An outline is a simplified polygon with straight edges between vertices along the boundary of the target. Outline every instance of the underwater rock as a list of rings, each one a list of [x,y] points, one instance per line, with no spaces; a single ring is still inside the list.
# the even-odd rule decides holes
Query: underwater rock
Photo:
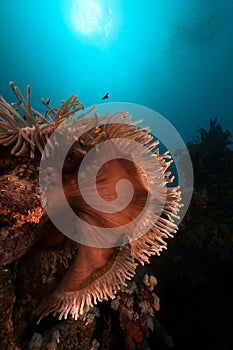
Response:
[[[15,303],[14,287],[8,275],[8,271],[0,267],[0,350],[19,350],[17,346],[14,344],[13,335],[13,325],[12,316],[14,301]]]
[[[43,332],[39,333],[35,332],[29,342],[26,350],[89,350],[91,345],[91,340],[93,336],[96,324],[97,313],[93,312],[93,313],[88,314],[86,318],[82,319],[76,320],[70,318],[59,322],[54,327],[48,328]]]
[[[4,175],[0,177],[0,256],[0,266],[8,264],[24,255],[27,251],[40,237],[40,229],[39,225],[45,210],[42,207],[38,190],[34,183],[30,182],[26,179],[12,173],[8,175]]]

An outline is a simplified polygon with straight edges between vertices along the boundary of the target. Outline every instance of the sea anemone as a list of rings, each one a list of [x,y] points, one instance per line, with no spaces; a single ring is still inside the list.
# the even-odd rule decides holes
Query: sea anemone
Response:
[[[52,108],[47,104],[45,102],[44,98],[41,99],[42,103],[46,106],[47,110],[43,115],[31,107],[30,100],[30,85],[27,86],[26,101],[17,86],[16,87],[11,80],[10,85],[18,101],[10,104],[0,95],[0,144],[7,146],[14,144],[13,148],[10,150],[12,155],[20,156],[30,150],[30,157],[34,159],[35,147],[42,153],[49,136],[56,128],[60,124],[68,117],[83,108],[82,102],[76,100],[76,96],[72,94],[67,101],[62,101],[62,105],[57,108]],[[21,110],[21,114],[19,110],[19,106]]]
[[[115,298],[116,291],[134,276],[137,262],[143,263],[148,262],[151,255],[159,254],[166,246],[166,238],[173,236],[177,229],[174,219],[178,219],[177,214],[181,206],[179,186],[171,187],[173,178],[167,170],[171,163],[170,155],[166,152],[160,156],[157,146],[158,142],[152,142],[152,137],[147,129],[134,124],[124,111],[110,116],[105,116],[109,122],[104,124],[104,116],[97,119],[97,126],[86,131],[74,143],[67,155],[63,164],[62,178],[63,182],[62,188],[56,185],[56,180],[59,176],[59,172],[52,158],[48,160],[47,164],[52,181],[48,181],[46,188],[47,194],[47,208],[57,216],[62,218],[72,227],[72,222],[68,220],[62,195],[64,190],[66,199],[73,211],[79,218],[93,227],[98,237],[92,235],[93,232],[81,224],[74,227],[75,233],[70,237],[79,242],[77,254],[72,265],[60,282],[53,294],[44,301],[38,310],[41,318],[51,313],[60,315],[58,319],[65,318],[70,314],[76,319],[85,313],[99,301]],[[89,205],[82,196],[80,188],[91,194],[94,204],[95,198],[93,184],[91,180],[93,173],[97,173],[95,185],[101,197],[105,199],[109,204],[117,197],[116,188],[120,180],[124,179],[129,181],[133,187],[134,192],[131,202],[123,209],[119,211],[107,212]],[[112,159],[99,166],[102,162],[98,146],[109,140],[116,140],[116,144],[102,149],[103,158],[110,151]],[[95,152],[90,163],[84,167],[80,182],[77,181],[81,162],[94,147]],[[112,229],[124,227],[110,247],[108,242]],[[134,152],[130,140],[134,141],[143,146],[139,154]],[[98,235],[102,228],[107,228],[108,232],[104,236],[106,246]],[[126,231],[129,240],[124,243],[120,240]],[[114,152],[119,145],[121,157]],[[135,224],[135,220],[141,215],[141,219]],[[123,160],[124,152],[129,157]],[[127,223],[130,228],[124,232]],[[121,147],[121,142],[129,148]],[[148,195],[151,198],[147,206]],[[146,154],[153,154],[149,159]]]
[[[43,203],[50,218],[52,213],[66,221],[68,226],[72,226],[64,210],[64,196],[72,211],[84,224],[73,225],[74,233],[70,238],[79,243],[77,253],[72,264],[52,294],[44,300],[36,311],[40,315],[39,320],[51,313],[59,314],[59,318],[67,318],[70,313],[76,320],[99,301],[114,298],[118,289],[134,276],[137,262],[143,263],[148,262],[151,255],[159,254],[166,246],[165,238],[172,237],[177,230],[177,226],[174,221],[180,209],[181,194],[179,186],[170,186],[174,178],[168,170],[172,161],[168,151],[163,154],[159,154],[158,141],[153,141],[149,128],[140,126],[131,119],[127,112],[118,112],[111,115],[98,116],[96,111],[87,117],[95,106],[80,115],[74,114],[84,107],[73,95],[58,108],[51,108],[44,103],[49,110],[43,115],[30,107],[30,86],[27,87],[27,96],[26,100],[12,82],[10,84],[17,98],[18,102],[12,106],[1,97],[0,108],[0,144],[7,146],[14,144],[11,153],[19,156],[30,150],[30,157],[34,157],[37,148],[45,161],[43,178],[45,182],[42,194],[45,190],[47,200]],[[96,188],[103,200],[110,205],[117,197],[117,185],[123,179],[131,183],[133,190],[131,201],[123,209],[107,212],[98,207],[99,201],[96,202],[97,208],[85,202],[81,188],[90,194],[95,202],[93,182],[89,181],[97,168]],[[103,237],[108,240],[112,231],[118,227],[120,233],[110,245],[99,244],[97,236],[97,245],[89,243],[92,232],[86,231],[87,224],[97,232],[105,228],[109,234]],[[64,159],[59,159],[58,154],[64,152],[61,141],[72,142]],[[55,228],[49,232],[51,242],[64,232]],[[92,154],[89,163],[80,171],[82,162],[88,154]],[[60,166],[62,170],[62,188],[59,187]],[[111,159],[104,162],[105,154],[111,154]],[[115,141],[109,146],[104,146],[105,141]],[[17,106],[21,107],[23,117],[18,113]],[[141,146],[135,150],[134,146],[137,142]],[[127,191],[122,190],[121,194],[127,196]],[[99,163],[105,163],[98,169]],[[76,181],[80,172],[82,176]],[[125,225],[129,225],[125,233]],[[122,240],[126,236],[126,241]]]

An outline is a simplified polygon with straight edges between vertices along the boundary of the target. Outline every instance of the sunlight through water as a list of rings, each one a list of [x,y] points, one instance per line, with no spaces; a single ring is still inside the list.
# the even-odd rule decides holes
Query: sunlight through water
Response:
[[[120,0],[69,0],[64,2],[63,9],[69,28],[81,43],[93,45],[101,49],[104,49],[111,45],[116,40],[122,25],[122,15],[121,11]]]

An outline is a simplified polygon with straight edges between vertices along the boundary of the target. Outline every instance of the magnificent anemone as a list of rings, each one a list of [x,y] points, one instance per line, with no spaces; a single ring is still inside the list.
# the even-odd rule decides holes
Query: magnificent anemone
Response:
[[[1,97],[0,126],[3,131],[0,135],[0,143],[8,145],[16,143],[11,152],[17,155],[21,155],[29,149],[32,158],[36,146],[42,154],[47,140],[53,152],[45,152],[47,156],[47,167],[44,176],[47,200],[45,204],[48,213],[52,212],[59,216],[64,215],[64,206],[63,193],[71,209],[82,221],[96,228],[97,233],[99,228],[106,228],[110,233],[112,229],[119,228],[132,223],[127,232],[123,229],[112,246],[85,244],[85,239],[78,240],[75,234],[84,238],[90,234],[83,225],[74,226],[74,240],[79,242],[77,252],[72,264],[61,280],[54,292],[43,301],[37,310],[40,319],[45,316],[58,313],[60,318],[67,318],[69,313],[76,319],[99,301],[114,297],[117,290],[134,276],[137,262],[143,264],[148,261],[151,255],[160,254],[161,250],[166,248],[166,238],[171,237],[177,231],[176,218],[181,206],[180,202],[181,198],[179,186],[172,187],[173,176],[168,170],[171,163],[171,157],[168,151],[160,155],[157,141],[153,142],[149,129],[133,122],[126,112],[120,112],[110,116],[106,115],[99,117],[96,112],[88,116],[94,107],[79,116],[74,113],[84,108],[73,95],[57,109],[49,108],[48,112],[42,115],[30,107],[30,87],[25,101],[17,88],[11,83],[23,113],[23,117]],[[129,204],[121,210],[110,212],[106,212],[95,206],[90,206],[85,200],[80,189],[92,193],[94,189],[90,179],[91,175],[98,167],[99,146],[110,139],[119,142],[104,150],[101,154],[111,153],[112,158],[103,164],[97,172],[96,183],[97,190],[102,198],[110,203],[116,199],[117,195],[116,187],[120,180],[125,179],[133,185],[133,195]],[[73,142],[62,164],[62,189],[58,184],[59,172],[56,155],[59,149],[55,147],[57,138],[48,138],[58,126],[64,139],[72,138]],[[81,182],[77,181],[82,162],[93,149],[95,150],[92,160],[82,171]],[[57,238],[64,234],[54,227],[49,233],[48,239],[51,245],[54,235],[54,242],[63,241]],[[143,146],[136,151],[130,144],[130,140]],[[129,240],[118,244],[125,232]],[[115,150],[119,147],[121,156]],[[139,216],[139,222],[134,223]],[[64,128],[62,123],[66,120]],[[147,201],[150,197],[149,206]]]

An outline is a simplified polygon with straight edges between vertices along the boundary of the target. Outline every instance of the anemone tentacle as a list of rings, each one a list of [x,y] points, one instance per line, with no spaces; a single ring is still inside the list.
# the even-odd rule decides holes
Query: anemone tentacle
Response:
[[[65,120],[79,111],[84,109],[82,102],[77,101],[77,96],[73,94],[66,101],[62,101],[61,105],[57,108],[51,108],[44,103],[44,98],[41,99],[48,109],[44,114],[44,115],[31,107],[30,100],[31,102],[30,93],[30,85],[27,86],[26,91],[26,99],[25,99],[17,86],[12,82],[9,83],[16,97],[17,101],[10,104],[0,95],[0,144],[7,146],[14,145],[11,151],[11,155],[21,156],[29,151],[31,159],[35,157],[35,149],[38,149],[41,155],[48,138],[57,127],[59,125]]]

